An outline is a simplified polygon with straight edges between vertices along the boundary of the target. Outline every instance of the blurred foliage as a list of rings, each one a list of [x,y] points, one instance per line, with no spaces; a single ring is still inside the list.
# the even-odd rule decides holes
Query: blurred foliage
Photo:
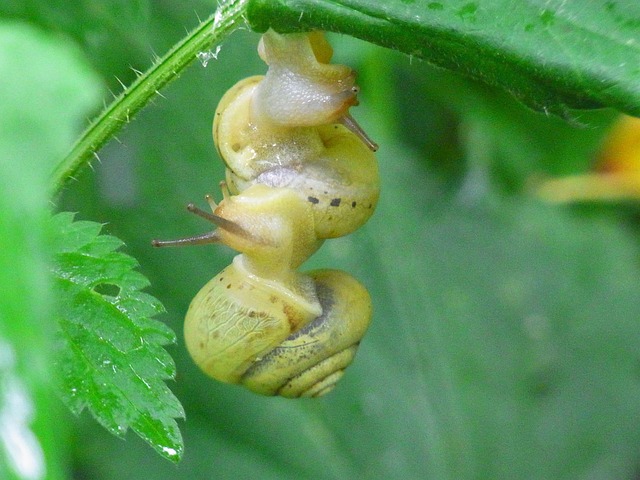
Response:
[[[81,123],[81,119],[99,98],[99,79],[88,67],[79,50],[74,45],[24,24],[0,21],[0,157],[0,310],[0,479],[28,479],[41,478],[45,471],[50,479],[62,478],[63,468],[60,464],[61,440],[66,434],[65,426],[56,420],[60,407],[51,394],[52,369],[51,364],[54,325],[52,321],[54,305],[48,274],[49,217],[48,177],[52,168],[69,147]]]
[[[88,415],[70,418],[68,449],[74,478],[106,479],[243,478],[379,478],[632,479],[640,468],[640,393],[638,354],[640,327],[638,204],[555,206],[537,200],[532,186],[542,178],[587,171],[616,113],[611,111],[574,112],[570,122],[531,112],[505,94],[402,55],[347,38],[332,36],[337,61],[358,69],[361,105],[352,113],[378,143],[383,191],[376,216],[362,229],[349,237],[328,242],[305,268],[340,268],[352,273],[369,287],[375,310],[372,327],[340,385],[326,398],[309,401],[259,397],[234,386],[218,384],[203,375],[192,363],[182,344],[181,321],[193,294],[232,259],[233,252],[215,247],[151,250],[150,238],[173,238],[203,231],[209,227],[184,212],[184,205],[210,192],[219,199],[217,184],[224,172],[211,140],[211,117],[221,95],[239,79],[266,71],[255,51],[259,35],[239,30],[223,45],[217,60],[191,68],[99,154],[101,161],[69,187],[57,208],[79,212],[76,217],[106,223],[105,231],[126,241],[126,252],[139,260],[141,272],[153,282],[148,292],[162,300],[168,312],[162,318],[178,335],[178,345],[170,348],[179,372],[171,387],[186,410],[184,459],[177,467],[151,453],[147,445],[131,434],[124,442],[100,428]],[[212,10],[209,2],[115,1],[97,8],[94,2],[75,0],[66,2],[11,2],[0,4],[0,18],[20,18],[77,43],[113,92],[134,78],[132,69],[145,70],[155,54],[164,52]]]

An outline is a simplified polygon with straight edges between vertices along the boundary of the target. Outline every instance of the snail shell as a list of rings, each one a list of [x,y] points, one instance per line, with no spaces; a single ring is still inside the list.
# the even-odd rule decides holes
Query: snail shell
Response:
[[[341,271],[329,270],[314,271],[303,277],[308,288],[304,294],[284,290],[281,285],[265,282],[246,271],[241,256],[237,256],[232,264],[206,284],[193,300],[185,318],[185,339],[187,347],[194,360],[207,374],[220,381],[242,384],[256,393],[288,397],[321,396],[332,389],[354,357],[357,347],[369,324],[372,310],[369,295],[365,288],[351,276]]]
[[[318,396],[328,392],[342,375],[342,371],[351,361],[371,318],[371,301],[365,288],[345,272],[329,270],[316,271],[306,275],[295,271],[321,244],[313,234],[313,217],[308,203],[301,201],[296,193],[289,189],[273,188],[257,184],[239,195],[226,197],[215,209],[213,217],[220,225],[216,232],[216,239],[240,252],[230,265],[205,285],[192,301],[185,320],[185,341],[192,358],[206,373],[220,381],[243,384],[257,393],[288,396]]]

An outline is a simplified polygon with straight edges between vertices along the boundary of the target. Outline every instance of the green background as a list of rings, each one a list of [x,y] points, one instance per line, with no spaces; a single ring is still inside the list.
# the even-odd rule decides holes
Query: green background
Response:
[[[316,401],[258,397],[235,386],[218,384],[203,375],[191,362],[182,343],[182,317],[196,291],[232,260],[233,252],[220,247],[153,250],[149,241],[197,234],[209,227],[184,211],[184,205],[209,193],[220,198],[217,185],[224,172],[211,140],[211,117],[221,95],[239,79],[266,71],[255,50],[259,36],[244,29],[233,34],[206,68],[197,62],[135,118],[64,193],[56,209],[78,212],[77,218],[106,223],[104,230],[124,240],[124,251],[137,258],[152,286],[148,291],[163,301],[168,313],[159,318],[177,332],[178,343],[168,349],[177,362],[177,381],[168,383],[185,407],[187,420],[180,422],[185,442],[184,460],[176,466],[163,459],[131,432],[123,442],[98,426],[87,412],[76,418],[53,409],[68,426],[64,443],[72,479],[340,478],[632,479],[640,468],[640,395],[638,349],[640,338],[639,212],[637,204],[554,206],[537,200],[530,185],[541,177],[587,171],[614,115],[613,111],[571,112],[571,122],[535,113],[519,104],[508,94],[432,67],[419,60],[346,37],[330,36],[338,61],[358,70],[361,106],[351,112],[377,142],[383,191],[376,215],[355,235],[327,242],[304,268],[340,268],[353,274],[368,287],[374,302],[374,320],[353,364],[333,394]],[[11,2],[0,6],[0,21],[25,20],[58,39],[79,44],[87,60],[102,77],[104,102],[149,66],[154,54],[161,55],[212,10],[208,2],[113,1],[107,4],[77,0],[58,5],[53,2]]]

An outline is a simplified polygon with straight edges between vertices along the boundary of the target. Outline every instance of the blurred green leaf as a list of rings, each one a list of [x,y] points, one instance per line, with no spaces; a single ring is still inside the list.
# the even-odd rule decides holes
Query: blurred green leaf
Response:
[[[363,93],[375,101],[371,108],[396,112],[383,117],[392,121],[385,128],[401,139],[406,146],[418,153],[449,190],[470,187],[473,182],[486,182],[476,188],[498,188],[504,192],[515,193],[531,190],[536,183],[547,177],[583,172],[593,167],[599,150],[610,125],[619,114],[612,109],[578,112],[568,121],[552,116],[541,115],[522,105],[501,90],[444,70],[435,68],[423,62],[408,63],[400,54],[395,54],[360,71],[360,78],[372,82]]]
[[[126,84],[136,77],[132,68],[140,69],[149,58],[148,46],[146,40],[151,9],[148,0],[112,0],[108,2],[96,2],[89,0],[44,1],[34,0],[4,0],[0,5],[0,17],[21,19],[53,33],[71,38],[85,50],[87,58],[93,67],[105,77],[104,81],[113,92],[120,90],[118,79]],[[114,48],[117,44],[120,48]]]
[[[176,376],[174,362],[162,346],[175,341],[175,336],[169,328],[150,317],[164,311],[162,305],[153,297],[140,291],[149,284],[145,277],[133,270],[137,263],[133,258],[116,251],[123,243],[114,237],[100,234],[101,225],[91,222],[73,222],[73,214],[63,213],[54,216],[54,231],[58,232],[55,259],[56,291],[61,307],[59,356],[56,364],[61,372],[63,401],[78,415],[86,406],[98,421],[111,432],[122,437],[129,426],[165,457],[175,462],[180,460],[183,450],[182,438],[174,418],[184,416],[184,412],[179,402],[162,381]]]
[[[56,419],[59,407],[52,397],[51,379],[55,374],[52,364],[53,299],[47,274],[49,257],[47,221],[49,207],[46,191],[49,172],[69,147],[84,115],[98,101],[99,81],[71,44],[23,24],[1,21],[0,26],[0,171],[0,296],[0,477],[10,479],[62,479],[61,460],[66,453],[64,443],[59,440],[65,434],[64,427]]]
[[[615,220],[590,218],[521,198],[499,200],[482,190],[473,195],[463,189],[450,198],[438,198],[438,191],[425,182],[418,182],[420,166],[405,162],[401,166],[385,164],[386,190],[395,200],[381,203],[375,222],[394,226],[371,240],[377,244],[376,263],[369,267],[376,281],[371,287],[377,302],[378,335],[374,340],[382,355],[389,355],[387,379],[399,395],[409,395],[404,406],[392,407],[385,393],[374,387],[370,401],[379,403],[380,416],[391,415],[399,423],[406,408],[421,427],[411,425],[405,433],[388,427],[389,442],[402,442],[402,436],[424,439],[419,448],[432,460],[425,468],[435,478],[537,478],[572,479],[592,476],[605,479],[632,478],[639,448],[640,380],[637,370],[640,304],[637,238],[621,229]],[[412,184],[425,199],[400,194],[406,184]],[[393,446],[378,436],[378,458]],[[419,453],[406,444],[401,453]],[[398,345],[390,348],[384,344],[394,337]],[[418,478],[419,471],[405,472],[409,478]]]
[[[632,1],[606,1],[574,2],[535,0],[524,2],[509,0],[455,0],[451,1],[415,0],[250,0],[247,16],[252,28],[263,31],[270,27],[280,31],[319,29],[344,33],[382,46],[399,50],[413,57],[423,58],[437,65],[504,88],[523,102],[538,110],[566,115],[569,108],[590,108],[611,106],[631,114],[640,115],[640,88],[637,81],[640,71],[637,59],[640,54],[640,3]]]

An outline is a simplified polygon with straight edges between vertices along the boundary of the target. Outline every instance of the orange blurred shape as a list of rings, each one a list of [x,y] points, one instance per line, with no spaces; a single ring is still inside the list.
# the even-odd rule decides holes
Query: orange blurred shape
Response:
[[[537,194],[544,199],[553,202],[612,201],[640,199],[640,118],[622,116],[613,126],[597,156],[597,162],[593,173],[570,176],[543,181],[537,188]]]

